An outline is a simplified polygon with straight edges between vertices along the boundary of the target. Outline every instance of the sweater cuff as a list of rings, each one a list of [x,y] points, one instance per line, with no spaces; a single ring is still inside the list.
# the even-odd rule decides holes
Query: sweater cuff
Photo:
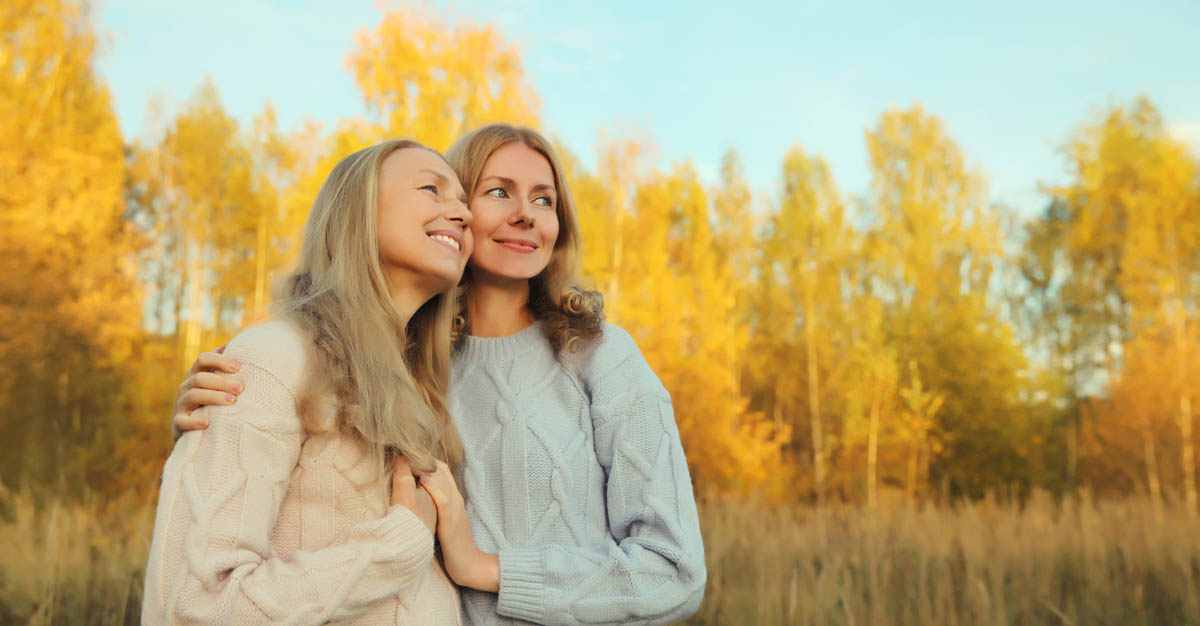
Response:
[[[421,553],[428,552],[431,559],[433,550],[433,535],[423,521],[407,507],[402,505],[395,505],[390,508],[383,519],[378,531],[378,538],[385,544],[401,554],[411,551],[415,549]]]
[[[542,551],[537,549],[512,549],[499,551],[500,578],[497,612],[503,616],[522,619],[538,623],[544,622],[546,589],[544,580],[545,568],[543,561]]]

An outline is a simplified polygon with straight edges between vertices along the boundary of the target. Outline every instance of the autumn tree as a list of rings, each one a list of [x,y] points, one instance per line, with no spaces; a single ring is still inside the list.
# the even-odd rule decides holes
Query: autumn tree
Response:
[[[1168,357],[1170,369],[1152,378],[1152,389],[1172,400],[1178,455],[1179,490],[1190,511],[1197,507],[1192,398],[1196,371],[1193,343],[1200,258],[1200,203],[1197,191],[1197,165],[1184,147],[1168,136],[1158,113],[1150,102],[1142,98],[1129,107],[1116,107],[1076,133],[1066,151],[1075,179],[1068,185],[1054,190],[1055,200],[1044,219],[1030,228],[1038,236],[1058,242],[1052,253],[1043,251],[1030,266],[1045,283],[1056,283],[1066,312],[1060,332],[1070,338],[1065,344],[1065,357],[1072,362],[1092,363],[1092,371],[1114,380],[1107,400],[1126,409],[1119,413],[1138,425],[1144,483],[1156,502],[1162,498],[1161,431],[1154,425],[1160,412],[1127,381],[1144,379],[1138,368],[1157,363],[1142,356],[1148,351]],[[1110,427],[1099,423],[1092,432],[1101,437]],[[1118,415],[1102,409],[1097,415],[1119,420]]]
[[[830,417],[845,415],[845,395],[840,392],[846,370],[850,327],[845,313],[854,279],[847,273],[856,252],[857,237],[850,224],[846,206],[825,162],[796,146],[784,158],[779,207],[766,221],[758,267],[760,285],[755,305],[753,351],[757,362],[751,369],[756,385],[764,389],[760,401],[772,419],[794,429],[793,445],[807,442],[813,494],[819,503],[825,496],[829,459],[828,450],[839,432],[830,432],[827,422],[842,425]]]
[[[879,505],[881,484],[879,466],[881,452],[893,452],[892,457],[896,457],[891,444],[899,425],[900,397],[899,388],[901,373],[897,358],[897,348],[889,339],[884,321],[885,315],[883,302],[866,294],[859,293],[853,307],[855,315],[848,358],[851,375],[846,386],[844,445],[849,446],[859,443],[865,447],[865,458],[863,466],[867,506],[873,509]],[[898,472],[899,462],[895,462],[884,468],[894,477]]]
[[[10,486],[22,481],[57,485],[63,493],[76,493],[86,485],[100,485],[120,467],[110,448],[123,427],[129,391],[122,370],[139,352],[140,300],[131,265],[133,249],[140,243],[127,226],[122,193],[125,173],[123,147],[109,92],[96,75],[94,65],[97,37],[85,5],[65,0],[38,2],[18,0],[0,7],[0,198],[0,338],[4,374],[0,378],[0,436],[13,444],[0,462],[0,478]]]
[[[888,331],[901,363],[915,362],[920,373],[921,391],[943,397],[932,426],[910,429],[922,474],[932,483],[943,479],[952,492],[978,494],[986,489],[1014,483],[1031,485],[1031,451],[1023,442],[1048,428],[1041,415],[1028,412],[1028,364],[1009,321],[997,315],[997,299],[990,289],[993,272],[1005,260],[999,243],[1002,230],[993,207],[987,206],[983,179],[967,167],[961,149],[949,136],[942,122],[918,105],[910,109],[883,112],[875,128],[866,133],[873,181],[864,254],[873,263],[867,288],[886,304]]]
[[[154,275],[155,318],[158,333],[178,336],[180,360],[176,367],[186,368],[200,352],[205,331],[220,327],[234,331],[241,323],[241,310],[248,303],[245,283],[233,277],[252,273],[253,251],[257,236],[245,237],[271,209],[260,204],[271,196],[256,187],[254,162],[238,122],[223,109],[215,85],[206,80],[180,114],[171,121],[156,145],[136,148],[132,169],[131,202],[138,222],[157,243],[144,267]]]
[[[420,17],[416,12],[394,9],[384,15],[374,30],[360,33],[347,62],[367,106],[376,117],[383,136],[413,138],[436,150],[443,151],[465,132],[489,122],[536,124],[537,96],[526,80],[518,51],[491,26],[461,22],[451,25]]]

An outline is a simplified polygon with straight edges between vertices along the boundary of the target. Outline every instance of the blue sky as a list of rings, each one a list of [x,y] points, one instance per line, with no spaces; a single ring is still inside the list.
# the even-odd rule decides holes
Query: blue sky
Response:
[[[654,138],[661,167],[688,158],[711,180],[727,147],[737,148],[755,191],[773,195],[783,154],[795,143],[827,159],[845,192],[864,194],[869,184],[864,132],[886,108],[919,102],[944,120],[972,164],[986,174],[993,200],[1029,214],[1043,206],[1037,185],[1063,180],[1066,168],[1058,148],[1072,131],[1104,107],[1145,94],[1158,106],[1171,130],[1200,150],[1200,1],[1134,2],[763,2],[741,7],[729,2],[575,2],[520,0],[421,4],[427,12],[494,24],[521,52],[529,80],[541,99],[544,127],[590,163],[600,128],[615,136],[634,128]],[[112,87],[124,134],[135,137],[158,124],[147,105],[155,98],[173,113],[209,74],[231,114],[248,121],[270,99],[286,128],[308,117],[326,123],[365,113],[344,61],[356,32],[375,26],[381,11],[372,1],[310,2],[212,0],[202,4],[143,0],[103,0],[96,15],[109,38],[100,61],[101,72]]]

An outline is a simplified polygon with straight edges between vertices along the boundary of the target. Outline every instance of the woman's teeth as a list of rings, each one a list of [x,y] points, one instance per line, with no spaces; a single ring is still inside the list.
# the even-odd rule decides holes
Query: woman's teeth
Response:
[[[451,237],[445,235],[433,234],[434,235],[429,235],[431,239],[452,247],[457,251],[461,251],[461,246],[458,241]]]

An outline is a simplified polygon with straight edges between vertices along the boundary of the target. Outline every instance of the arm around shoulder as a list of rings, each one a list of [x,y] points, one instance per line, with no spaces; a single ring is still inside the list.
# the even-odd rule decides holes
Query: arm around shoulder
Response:
[[[405,507],[394,507],[384,517],[355,526],[347,543],[309,552],[296,552],[284,560],[274,555],[270,537],[305,437],[294,397],[303,369],[303,345],[274,329],[249,331],[229,345],[244,365],[235,376],[246,385],[236,405],[204,408],[212,425],[206,430],[185,433],[165,465],[147,574],[143,612],[146,623],[190,622],[207,623],[315,623],[352,617],[373,603],[392,596],[426,572],[433,550],[431,532]]]

